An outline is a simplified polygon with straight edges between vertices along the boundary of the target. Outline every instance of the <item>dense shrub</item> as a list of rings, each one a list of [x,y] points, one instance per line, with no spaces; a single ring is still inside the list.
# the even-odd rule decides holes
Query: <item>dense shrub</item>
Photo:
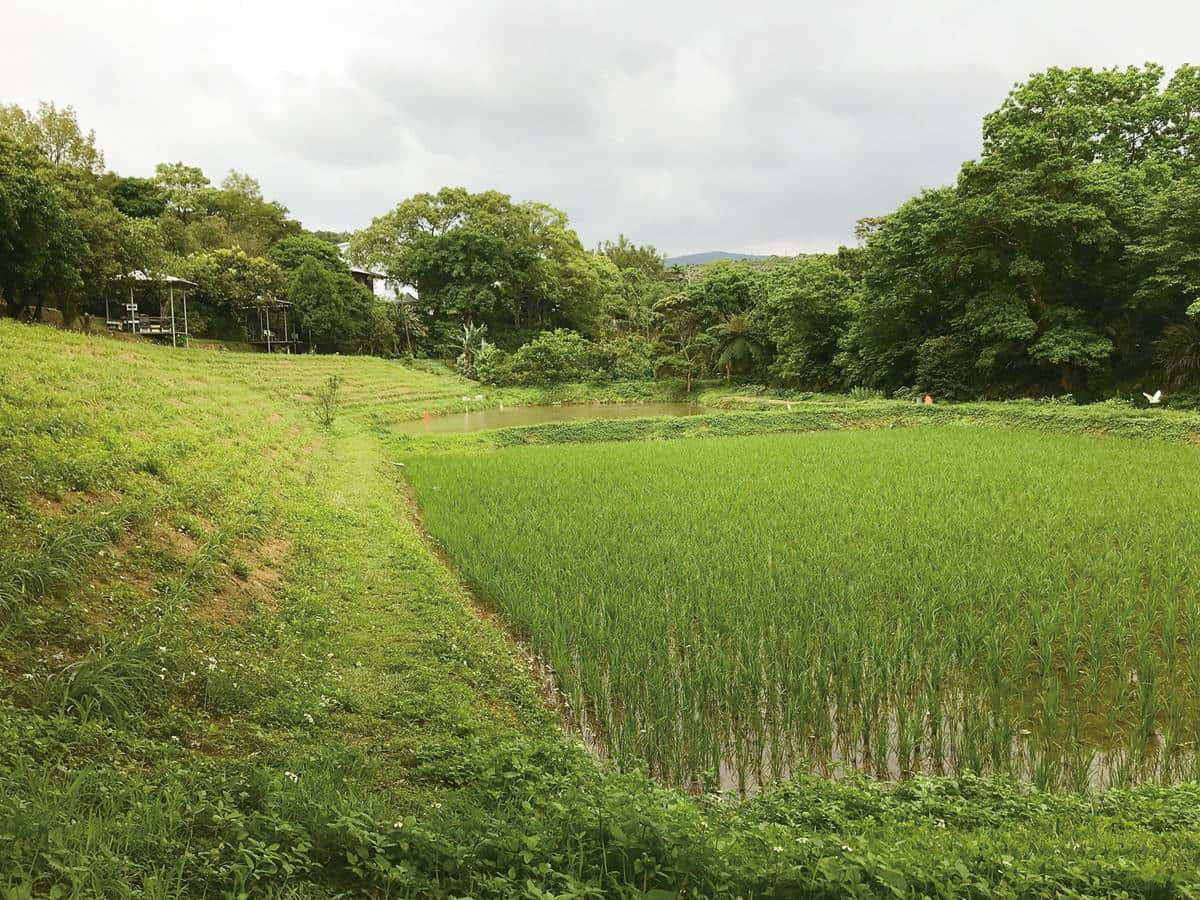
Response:
[[[577,333],[566,329],[558,329],[542,334],[513,353],[507,362],[508,384],[548,384],[591,380],[596,374],[596,353],[593,345]]]
[[[597,349],[598,360],[604,372],[615,381],[652,379],[654,375],[656,358],[653,344],[640,334],[626,334],[598,344]]]
[[[916,356],[916,385],[922,393],[928,391],[943,399],[968,399],[976,396],[978,392],[972,383],[974,372],[970,352],[954,336],[940,336],[927,339],[919,346]]]
[[[475,356],[475,374],[478,381],[487,384],[510,384],[512,376],[508,363],[508,355],[495,344],[484,341],[480,349]]]

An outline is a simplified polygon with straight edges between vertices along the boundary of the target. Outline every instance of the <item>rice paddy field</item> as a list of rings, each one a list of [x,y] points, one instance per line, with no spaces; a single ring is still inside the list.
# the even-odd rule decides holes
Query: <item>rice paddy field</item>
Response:
[[[1189,778],[1194,704],[1188,557],[1195,489],[1188,478],[1200,415],[1106,405],[828,402],[719,412],[681,418],[562,422],[467,435],[402,434],[399,423],[474,403],[480,388],[440,368],[353,357],[280,356],[165,347],[0,320],[0,897],[403,897],[1194,896],[1200,889],[1200,784],[1142,784],[1082,792],[1039,789],[1029,781],[953,774],[970,766],[1070,782],[1077,753],[1096,784]],[[565,730],[510,632],[515,624],[540,650],[620,766],[599,760]],[[669,384],[486,391],[486,405],[673,397]],[[676,789],[721,782],[733,790],[790,770],[795,776],[743,800]],[[332,375],[339,379],[337,415],[327,426],[317,396]],[[449,569],[421,532],[439,532],[462,569]],[[462,589],[463,572],[505,615],[493,615]],[[413,515],[408,472],[418,484],[429,524]],[[1068,437],[1064,430],[1118,432],[1138,439]],[[824,778],[841,767],[889,777]],[[948,774],[896,779],[906,766]]]
[[[580,718],[593,726],[606,753],[623,763],[643,763],[669,783],[746,792],[772,778],[813,770],[827,775],[856,770],[889,779],[912,773],[1004,773],[1048,787],[1076,789],[1200,778],[1200,602],[1200,485],[1197,450],[1186,444],[949,426],[610,444],[525,447],[415,456],[407,467],[430,534],[442,545],[469,583],[533,644]]]

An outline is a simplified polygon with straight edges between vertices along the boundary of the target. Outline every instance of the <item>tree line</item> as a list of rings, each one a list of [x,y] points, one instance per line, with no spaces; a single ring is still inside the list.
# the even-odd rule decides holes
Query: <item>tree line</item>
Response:
[[[92,135],[82,135],[70,110],[0,111],[0,290],[12,310],[52,299],[64,310],[94,301],[114,275],[130,268],[157,267],[200,283],[202,329],[231,333],[236,306],[268,293],[289,297],[312,347],[454,358],[463,374],[494,384],[653,378],[716,378],[816,391],[863,388],[899,394],[928,391],[949,398],[1068,394],[1092,398],[1158,384],[1182,391],[1200,380],[1200,68],[1148,65],[1119,69],[1050,69],[1019,84],[983,122],[981,151],[949,186],[923,191],[890,214],[860,221],[857,245],[826,254],[675,269],[654,247],[619,238],[585,249],[562,210],[499,193],[450,187],[406,199],[350,238],[350,259],[416,291],[420,300],[382,304],[353,279],[330,234],[305,232],[278,203],[266,202],[253,178],[234,172],[216,187],[197,168],[162,164],[152,179],[123,178],[105,172]]]
[[[1122,69],[1051,69],[1017,85],[985,122],[979,159],[964,163],[954,185],[922,192],[890,214],[860,221],[857,246],[773,263],[719,263],[685,271],[666,268],[658,251],[620,238],[585,254],[558,211],[538,204],[515,206],[504,195],[450,189],[409,199],[353,238],[356,256],[420,287],[428,350],[450,329],[459,335],[464,372],[499,384],[591,378],[722,377],[811,390],[866,388],[901,394],[929,391],[950,398],[1069,394],[1092,398],[1159,382],[1180,389],[1200,378],[1200,69],[1184,65],[1168,78],[1162,66],[1150,64]]]
[[[189,294],[191,333],[234,342],[246,338],[243,308],[274,299],[290,300],[294,325],[311,349],[362,352],[397,351],[392,309],[356,280],[335,245],[345,235],[306,231],[281,203],[265,200],[256,178],[233,170],[216,185],[199,168],[181,163],[159,163],[152,177],[126,177],[107,170],[93,132],[83,132],[74,110],[43,102],[36,110],[0,105],[0,297],[11,317],[40,319],[46,306],[61,310],[64,325],[104,312],[106,299],[121,302],[123,277],[136,270],[180,276],[197,284]],[[155,285],[141,283],[138,291],[154,293]]]

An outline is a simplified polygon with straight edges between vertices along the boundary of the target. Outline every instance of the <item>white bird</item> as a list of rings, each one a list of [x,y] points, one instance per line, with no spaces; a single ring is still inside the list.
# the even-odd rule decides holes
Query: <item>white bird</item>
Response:
[[[1159,388],[1153,395],[1143,392],[1143,395],[1150,405],[1157,405],[1161,404],[1162,398],[1162,392]]]

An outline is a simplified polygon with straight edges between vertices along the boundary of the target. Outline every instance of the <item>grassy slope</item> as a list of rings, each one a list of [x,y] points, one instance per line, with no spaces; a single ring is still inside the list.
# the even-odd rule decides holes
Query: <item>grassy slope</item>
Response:
[[[1146,788],[1085,798],[1028,793],[998,782],[916,780],[898,788],[805,779],[736,808],[659,789],[639,775],[607,772],[560,732],[501,633],[477,617],[455,581],[424,548],[404,508],[397,443],[377,427],[427,408],[452,408],[466,385],[444,375],[416,373],[376,359],[286,358],[169,350],[0,323],[0,703],[0,895],[165,896],[236,893],[324,896],[347,890],[385,895],[633,895],[655,887],[711,895],[790,896],[802,891],[1035,893],[1179,890],[1197,869],[1200,790]],[[309,397],[328,373],[343,377],[347,406],[332,434],[314,428]]]

